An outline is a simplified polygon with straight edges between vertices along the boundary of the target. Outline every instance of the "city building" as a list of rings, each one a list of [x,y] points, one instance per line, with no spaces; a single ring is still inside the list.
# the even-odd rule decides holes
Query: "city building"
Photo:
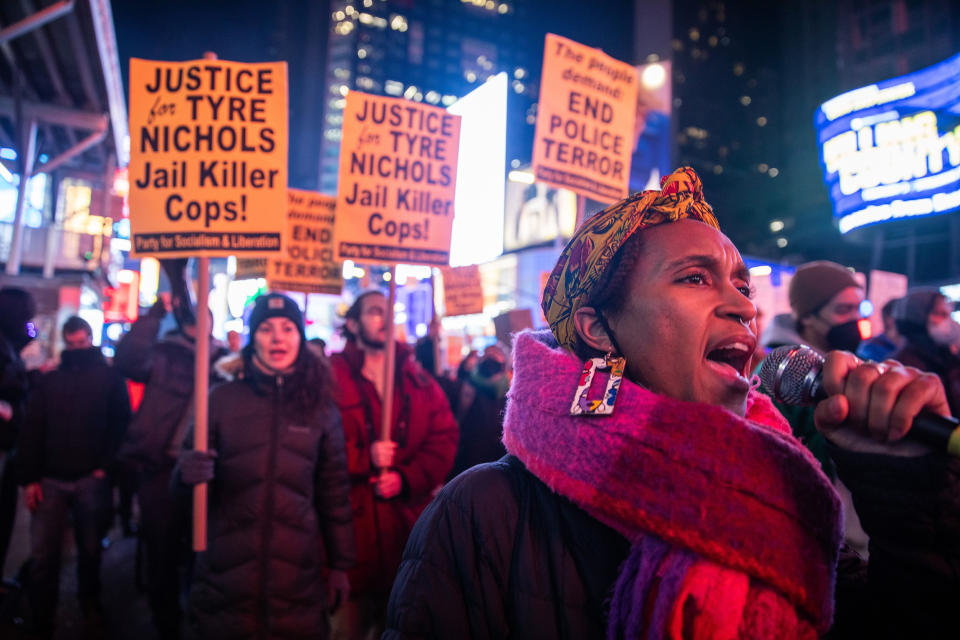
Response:
[[[508,110],[508,131],[523,132],[528,129],[531,144],[536,94],[531,79],[539,73],[542,46],[536,46],[526,34],[532,11],[530,0],[431,0],[416,2],[409,0],[349,0],[331,2],[323,104],[323,137],[320,147],[320,191],[336,194],[344,97],[350,89],[447,107],[495,74],[507,72],[510,82],[510,106]],[[508,157],[522,155],[522,134],[508,137]]]

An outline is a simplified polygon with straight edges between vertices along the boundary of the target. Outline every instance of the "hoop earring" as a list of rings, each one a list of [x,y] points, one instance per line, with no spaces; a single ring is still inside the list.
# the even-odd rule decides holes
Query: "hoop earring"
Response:
[[[625,368],[625,359],[620,356],[614,356],[612,352],[603,357],[592,358],[585,362],[570,410],[570,415],[589,415],[594,416],[609,415],[613,413],[619,389]],[[595,374],[598,370],[610,372],[608,381],[600,399],[590,400],[588,397]]]

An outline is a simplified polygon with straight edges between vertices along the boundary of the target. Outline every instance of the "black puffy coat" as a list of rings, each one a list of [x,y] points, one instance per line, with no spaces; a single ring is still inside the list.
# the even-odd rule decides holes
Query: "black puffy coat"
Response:
[[[846,572],[842,563],[838,570],[837,607],[831,638],[943,638],[956,636],[956,603],[960,602],[960,460],[936,453],[918,457],[900,457],[850,452],[831,445],[830,452],[836,462],[839,476],[852,492],[854,504],[864,529],[869,535],[869,563],[858,571]]]
[[[160,339],[159,332],[162,318],[152,313],[139,318],[117,346],[114,364],[123,375],[137,382],[145,383],[143,399],[130,424],[126,438],[117,456],[124,462],[139,464],[151,469],[172,468],[181,442],[175,435],[188,411],[192,412],[192,400],[194,392],[194,362],[195,344],[179,333],[171,333]],[[226,350],[215,344],[210,345],[211,364],[226,354]],[[221,380],[211,365],[210,372],[210,385]]]
[[[195,579],[189,598],[188,622],[192,636],[206,640],[262,638],[326,638],[327,595],[322,567],[345,570],[353,565],[355,557],[352,511],[343,434],[339,413],[332,402],[317,408],[311,420],[295,419],[284,384],[290,386],[289,378],[248,372],[246,379],[218,386],[209,396],[209,446],[218,452],[210,494],[208,550],[196,556]]]
[[[23,361],[17,349],[4,335],[0,332],[0,400],[10,404],[12,411],[11,420],[0,419],[0,452],[12,449],[17,442],[24,418],[27,393],[29,385],[29,378]]]
[[[110,466],[127,428],[131,412],[125,380],[115,369],[109,366],[97,347],[87,349],[63,351],[59,368],[41,375],[30,395],[25,425],[18,449],[18,467],[21,485],[38,482],[45,476],[71,482],[98,469],[105,470]]]
[[[424,512],[413,529],[389,600],[386,639],[500,639],[606,638],[607,600],[629,549],[627,540],[548,488],[511,455],[497,462],[476,466],[451,481]],[[842,555],[837,573],[835,626],[828,634],[829,639],[953,637],[955,603],[960,601],[960,461],[935,454],[914,459],[848,452],[831,446],[842,479],[853,492],[854,501],[870,540],[869,566],[853,554]]]
[[[920,335],[914,334],[908,336],[906,344],[891,357],[905,365],[915,367],[923,371],[934,373],[941,379],[951,411],[954,416],[960,415],[960,357],[955,355],[946,347],[935,344],[926,334]]]
[[[499,461],[471,468],[449,483],[423,513],[412,531],[391,595],[388,610],[388,628],[383,638],[491,639],[512,638],[528,640],[605,638],[605,601],[630,548],[626,539],[547,487],[511,455]]]

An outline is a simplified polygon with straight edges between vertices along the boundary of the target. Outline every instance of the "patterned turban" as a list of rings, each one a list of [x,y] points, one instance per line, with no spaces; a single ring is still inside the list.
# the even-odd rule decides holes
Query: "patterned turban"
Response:
[[[585,305],[601,282],[604,274],[616,253],[631,235],[644,228],[688,218],[705,223],[719,230],[719,226],[711,207],[703,198],[702,183],[692,168],[684,167],[661,179],[661,190],[650,190],[634,194],[614,204],[586,220],[570,240],[561,254],[543,291],[542,308],[558,344],[572,349],[575,343],[575,332],[573,317],[576,310]]]

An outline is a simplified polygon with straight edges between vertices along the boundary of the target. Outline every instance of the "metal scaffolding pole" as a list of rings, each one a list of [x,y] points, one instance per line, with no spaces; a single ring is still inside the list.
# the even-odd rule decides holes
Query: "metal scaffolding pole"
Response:
[[[42,26],[47,23],[60,17],[73,10],[74,6],[74,0],[63,0],[52,5],[0,30],[0,43],[4,43],[15,38],[30,32]]]
[[[33,173],[34,160],[37,135],[37,121],[32,117],[26,125],[26,131],[21,130],[20,140],[22,140],[21,155],[21,172],[10,248],[5,270],[7,275],[18,275],[20,270],[24,229],[24,216],[27,205],[27,188],[29,180]]]

